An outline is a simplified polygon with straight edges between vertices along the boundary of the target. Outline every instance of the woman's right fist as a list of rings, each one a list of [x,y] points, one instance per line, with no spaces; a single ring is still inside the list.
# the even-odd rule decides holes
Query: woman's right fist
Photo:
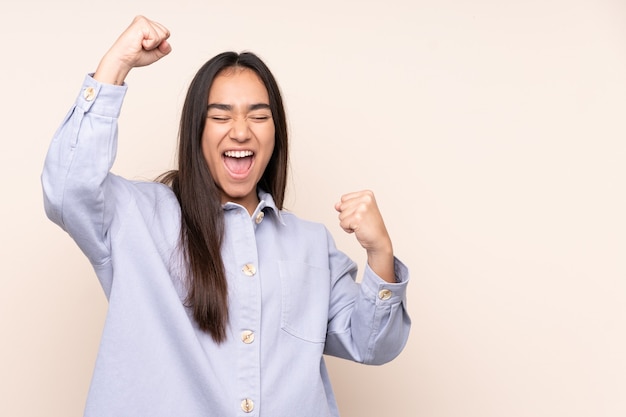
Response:
[[[170,35],[169,30],[158,22],[152,21],[142,16],[137,16],[126,30],[119,37],[102,59],[94,76],[95,80],[105,83],[121,85],[129,72],[132,68],[150,65],[166,55],[171,51],[171,46],[167,40]]]

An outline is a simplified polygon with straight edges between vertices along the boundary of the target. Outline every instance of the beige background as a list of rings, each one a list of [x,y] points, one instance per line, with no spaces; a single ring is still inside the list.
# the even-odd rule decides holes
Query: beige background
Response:
[[[207,58],[226,49],[255,51],[268,61],[284,91],[292,134],[292,168],[288,206],[301,216],[326,223],[342,248],[362,263],[364,257],[353,239],[337,227],[333,204],[342,193],[367,187],[375,190],[398,254],[413,269],[408,302],[414,325],[408,347],[394,363],[372,368],[331,359],[331,371],[343,416],[453,417],[626,416],[626,115],[626,3],[622,0],[482,0],[290,1],[110,0],[105,2],[0,0],[0,110],[4,151],[0,153],[2,188],[0,248],[0,416],[81,416],[107,304],[91,269],[72,241],[44,217],[39,178],[48,142],[78,92],[84,73],[94,70],[102,54],[136,14],[142,13],[170,27],[174,52],[159,64],[133,72],[121,122],[121,141],[115,171],[132,178],[150,178],[172,166],[181,101],[191,76]]]

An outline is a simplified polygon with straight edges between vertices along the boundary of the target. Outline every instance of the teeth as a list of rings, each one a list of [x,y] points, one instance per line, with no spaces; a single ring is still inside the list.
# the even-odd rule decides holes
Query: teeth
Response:
[[[248,157],[253,155],[252,151],[247,150],[245,151],[227,151],[225,152],[225,156],[233,158],[241,158]]]

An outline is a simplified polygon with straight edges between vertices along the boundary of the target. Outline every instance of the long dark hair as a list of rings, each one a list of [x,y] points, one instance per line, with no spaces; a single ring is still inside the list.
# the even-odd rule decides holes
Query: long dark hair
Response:
[[[223,211],[219,189],[211,175],[202,151],[202,136],[206,121],[208,94],[214,79],[226,69],[236,67],[248,68],[257,74],[267,89],[275,130],[275,141],[273,153],[257,187],[271,194],[279,210],[283,208],[287,177],[288,153],[288,136],[286,118],[281,95],[276,81],[269,69],[259,57],[252,53],[224,52],[207,61],[196,74],[189,87],[182,111],[179,132],[178,169],[163,174],[158,180],[171,186],[181,206],[181,229],[180,242],[186,263],[188,282],[186,305],[193,309],[193,315],[201,330],[210,334],[216,343],[225,341],[228,318],[228,289],[221,249],[224,233]]]

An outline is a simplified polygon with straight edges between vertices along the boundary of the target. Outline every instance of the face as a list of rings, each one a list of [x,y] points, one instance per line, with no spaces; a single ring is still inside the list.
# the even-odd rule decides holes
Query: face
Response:
[[[222,193],[222,203],[234,202],[243,206],[252,214],[258,203],[256,187],[263,174],[273,152],[275,139],[275,130],[267,90],[258,76],[252,70],[243,68],[228,68],[215,78],[209,93],[207,118],[202,138],[202,150],[212,176]]]

